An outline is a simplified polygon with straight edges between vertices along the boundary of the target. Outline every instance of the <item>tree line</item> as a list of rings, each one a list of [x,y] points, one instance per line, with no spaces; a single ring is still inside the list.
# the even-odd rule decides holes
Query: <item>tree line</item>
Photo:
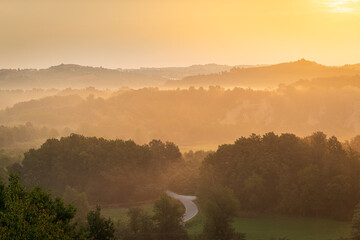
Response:
[[[46,127],[37,127],[33,126],[29,121],[28,123],[21,125],[11,127],[0,125],[0,148],[11,148],[20,144],[28,143],[32,143],[36,141],[57,137],[59,136],[59,132],[55,129],[50,129]]]
[[[189,183],[185,181],[177,183],[176,179],[167,175],[175,166],[183,165],[184,161],[178,147],[174,143],[157,140],[152,140],[149,144],[139,145],[132,141],[114,140],[92,137],[86,137],[79,135],[73,134],[70,136],[59,139],[49,139],[38,149],[32,149],[25,153],[23,161],[10,166],[9,170],[20,174],[21,178],[25,185],[33,187],[38,184],[45,189],[50,189],[54,195],[62,196],[67,186],[68,186],[86,194],[91,204],[106,204],[139,201],[154,199],[166,188],[167,184],[170,180],[172,185],[180,187]]]
[[[31,187],[39,185],[52,191],[54,195],[63,196],[68,187],[86,195],[91,205],[125,203],[155,199],[162,191],[169,189],[180,193],[202,195],[211,184],[220,184],[233,190],[243,211],[267,212],[306,216],[320,216],[341,219],[350,219],[354,208],[360,201],[360,156],[356,150],[358,138],[343,144],[335,137],[327,137],[323,132],[317,132],[307,137],[301,138],[293,134],[285,134],[277,135],[271,132],[262,136],[254,134],[248,137],[239,138],[234,144],[221,144],[216,152],[192,152],[182,155],[175,143],[152,140],[149,144],[139,145],[132,141],[114,140],[92,137],[86,137],[74,134],[60,139],[49,139],[38,149],[32,149],[25,153],[23,162],[10,165],[7,170],[19,173],[25,185]]]
[[[209,183],[223,185],[232,189],[240,204],[242,210],[247,211],[282,213],[294,215],[309,216],[320,216],[341,219],[350,219],[354,208],[360,201],[360,162],[359,153],[355,151],[348,145],[344,145],[338,141],[336,137],[327,137],[323,132],[317,132],[308,137],[301,138],[291,134],[285,134],[277,135],[271,132],[262,136],[254,134],[248,137],[239,138],[232,144],[221,145],[215,153],[211,154],[204,160],[200,173],[200,178],[205,190]]]

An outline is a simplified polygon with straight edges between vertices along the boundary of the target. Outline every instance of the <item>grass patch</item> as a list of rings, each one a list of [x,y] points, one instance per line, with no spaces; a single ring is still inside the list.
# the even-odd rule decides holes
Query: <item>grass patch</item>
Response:
[[[271,238],[287,237],[291,240],[335,240],[341,237],[345,237],[349,236],[350,230],[350,222],[345,222],[321,218],[300,217],[278,216],[271,215],[267,216],[245,217],[240,217],[236,218],[233,225],[236,231],[246,233],[247,240],[268,240]],[[203,228],[205,217],[203,213],[200,211],[198,215],[186,223],[186,229],[191,236],[201,233]],[[102,208],[102,213],[105,217],[109,217],[115,221],[119,220],[124,221],[128,220],[127,214],[128,208]],[[145,210],[148,214],[153,214],[153,204],[146,204],[139,206]]]
[[[240,217],[236,218],[233,225],[237,232],[241,232],[246,233],[247,240],[267,240],[271,238],[287,237],[292,240],[335,240],[341,237],[345,237],[349,236],[350,230],[350,223],[346,222],[331,220],[330,219],[301,217],[275,216]],[[195,218],[191,220],[186,224],[189,234],[193,235],[201,233],[202,231],[205,218],[203,214],[199,213]]]

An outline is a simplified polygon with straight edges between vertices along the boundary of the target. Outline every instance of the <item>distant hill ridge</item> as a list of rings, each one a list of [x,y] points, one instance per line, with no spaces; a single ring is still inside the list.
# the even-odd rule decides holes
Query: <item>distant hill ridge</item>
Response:
[[[0,89],[16,89],[49,88],[85,88],[91,86],[98,88],[112,88],[129,87],[133,88],[148,87],[158,87],[163,85],[167,80],[174,79],[180,79],[186,76],[192,75],[216,73],[223,71],[230,70],[232,66],[212,64],[202,65],[194,65],[189,67],[157,68],[123,69],[109,69],[101,67],[82,66],[75,64],[62,64],[50,67],[46,69],[0,69]]]
[[[226,72],[197,76],[190,76],[178,81],[168,81],[165,85],[169,87],[187,87],[191,86],[200,87],[200,86],[205,87],[212,85],[217,85],[225,87],[231,87],[240,86],[238,87],[274,88],[281,84],[290,84],[302,79],[309,79],[329,77],[348,76],[360,75],[360,64],[337,66],[327,66],[311,61],[302,59],[297,61],[264,66],[256,66],[248,68],[235,67]]]
[[[123,87],[136,88],[148,87],[185,88],[192,86],[199,87],[207,87],[213,85],[218,85],[224,87],[276,88],[279,84],[290,84],[300,80],[308,80],[316,78],[321,78],[347,76],[354,76],[360,74],[360,64],[347,65],[341,66],[330,66],[322,65],[313,61],[303,59],[293,62],[282,63],[271,65],[244,65],[234,66],[213,64],[197,65],[186,67],[141,68],[137,69],[109,69],[101,67],[82,66],[75,64],[62,64],[45,69],[17,69],[0,69],[0,89],[22,89],[45,88],[85,88],[91,86],[98,88],[119,88]]]
[[[207,74],[218,73],[225,71],[227,71],[233,68],[233,66],[226,65],[222,65],[211,63],[212,64],[197,65],[193,65],[186,67],[143,67],[136,69],[118,69],[119,71],[130,72],[136,72],[148,75],[157,75],[165,77],[165,78],[174,79],[178,80],[188,76],[203,74]],[[244,65],[244,67],[250,67],[248,66]]]

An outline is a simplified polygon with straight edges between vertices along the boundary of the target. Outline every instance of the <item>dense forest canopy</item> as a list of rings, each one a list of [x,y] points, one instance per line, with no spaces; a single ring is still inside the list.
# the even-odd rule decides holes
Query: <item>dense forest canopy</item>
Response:
[[[134,141],[106,140],[102,138],[92,138],[74,135],[59,139],[49,139],[38,150],[32,149],[26,153],[21,165],[17,163],[11,166],[10,170],[19,173],[26,185],[32,187],[38,184],[47,189],[51,189],[55,195],[62,195],[68,185],[80,192],[85,192],[91,204],[100,203],[116,203],[147,200],[156,198],[161,191],[165,190],[171,178],[166,175],[167,171],[171,171],[171,167],[182,162],[182,156],[177,146],[169,142],[164,143],[158,140],[154,140],[145,145],[137,145]]]
[[[129,89],[117,92],[108,97],[103,97],[99,94],[86,97],[78,95],[59,95],[21,103],[0,112],[0,124],[7,125],[25,124],[30,121],[34,126],[56,128],[61,135],[66,127],[73,132],[89,136],[97,136],[111,138],[132,139],[139,143],[143,144],[155,139],[164,139],[175,142],[181,146],[208,145],[214,145],[233,141],[239,136],[246,136],[252,133],[262,134],[271,131],[277,133],[292,132],[303,137],[317,131],[324,131],[331,135],[335,135],[342,140],[349,139],[360,132],[360,110],[359,105],[360,99],[359,76],[352,77],[342,77],[322,78],[311,80],[302,80],[290,85],[282,85],[276,90],[256,90],[236,88],[230,90],[219,87],[201,88],[192,88],[181,90],[161,90],[154,88],[147,88],[136,90]]]
[[[334,137],[327,137],[323,132],[317,132],[308,137],[301,138],[291,134],[277,135],[271,132],[261,136],[253,134],[249,137],[243,137],[236,140],[234,144],[226,144],[219,146],[217,151],[206,158],[201,169],[201,180],[205,186],[211,184],[221,184],[232,189],[239,200],[241,208],[248,211],[270,212],[290,214],[305,216],[319,216],[343,219],[349,219],[355,206],[360,200],[360,157],[358,152],[354,152],[349,146],[344,146]]]

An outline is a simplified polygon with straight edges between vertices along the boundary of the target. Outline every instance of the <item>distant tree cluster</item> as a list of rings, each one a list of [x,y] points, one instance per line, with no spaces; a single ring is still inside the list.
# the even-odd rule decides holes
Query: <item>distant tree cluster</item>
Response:
[[[237,211],[239,206],[237,199],[235,198],[232,190],[226,187],[217,184],[211,187],[210,187],[205,190],[206,194],[202,196],[203,204],[203,210],[205,214],[206,218],[202,235],[200,237],[205,240],[245,240],[245,234],[236,232],[232,225],[233,221],[233,218],[237,215]]]
[[[50,190],[57,195],[63,195],[68,185],[80,193],[85,192],[90,204],[105,204],[147,200],[156,198],[166,187],[167,179],[166,171],[174,165],[182,162],[182,156],[177,146],[170,142],[164,143],[158,140],[154,140],[145,145],[137,145],[134,141],[106,140],[102,138],[88,137],[73,134],[73,135],[59,139],[48,139],[38,150],[32,149],[25,153],[22,163],[12,165],[9,170],[19,173],[26,186],[33,187],[39,184],[43,187]]]
[[[12,147],[17,144],[22,143],[31,142],[36,140],[43,139],[58,137],[59,135],[58,131],[54,129],[49,129],[45,127],[39,128],[35,127],[30,123],[29,122],[23,125],[13,126],[15,127],[0,126],[0,148]]]
[[[0,149],[0,169],[1,169],[5,170],[8,166],[16,162],[21,162],[21,161],[23,158],[23,150],[14,149],[8,150]]]
[[[300,138],[292,134],[275,135],[271,132],[261,136],[254,134],[247,138],[243,137],[237,140],[232,144],[221,145],[215,153],[210,155],[205,159],[201,171],[201,181],[203,185],[202,189],[208,188],[210,184],[221,184],[232,189],[240,204],[242,210],[252,211],[284,213],[305,216],[321,216],[342,219],[349,219],[355,206],[360,200],[360,159],[358,154],[349,148],[343,147],[336,137],[327,138],[323,132],[317,132],[307,138]]]

